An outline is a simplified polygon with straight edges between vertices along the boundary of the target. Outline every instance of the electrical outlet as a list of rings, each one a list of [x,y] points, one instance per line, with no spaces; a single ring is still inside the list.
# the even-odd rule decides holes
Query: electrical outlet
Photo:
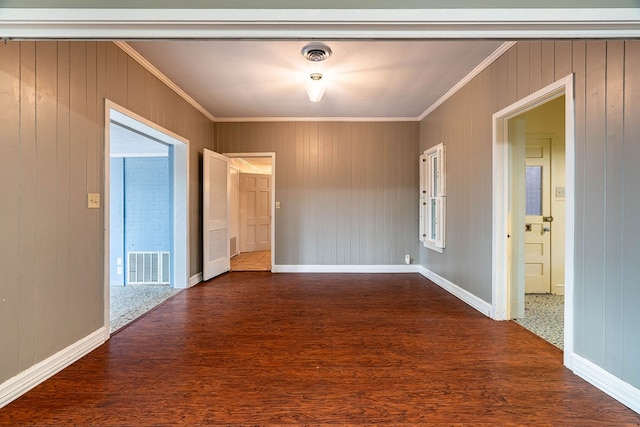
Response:
[[[411,258],[410,254],[406,254],[405,257],[405,262],[406,264],[410,264],[411,262]]]

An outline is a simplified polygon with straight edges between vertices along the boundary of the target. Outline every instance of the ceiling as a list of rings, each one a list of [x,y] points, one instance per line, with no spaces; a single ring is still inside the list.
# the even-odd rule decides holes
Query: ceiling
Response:
[[[129,42],[132,48],[199,104],[218,121],[237,120],[316,118],[417,119],[455,85],[502,45],[503,41],[433,41],[337,40],[324,42],[332,49],[332,55],[324,62],[310,62],[303,57],[301,50],[310,41],[300,40],[218,40],[211,41],[157,40]],[[317,103],[310,102],[305,89],[312,72],[322,73],[326,90],[323,99]]]

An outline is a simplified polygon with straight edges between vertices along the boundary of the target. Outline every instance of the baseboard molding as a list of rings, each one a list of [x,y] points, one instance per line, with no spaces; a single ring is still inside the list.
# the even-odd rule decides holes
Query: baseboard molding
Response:
[[[414,273],[418,272],[418,265],[274,265],[271,271],[275,273]]]
[[[604,392],[636,412],[640,414],[640,390],[629,384],[600,367],[578,355],[574,353],[571,356],[571,368],[574,373]]]
[[[106,328],[102,327],[93,333],[71,345],[13,377],[9,379],[0,385],[0,408],[5,406],[22,395],[69,366],[104,343],[105,339],[108,335]]]
[[[197,284],[201,282],[203,277],[202,273],[197,273],[197,274],[189,278],[189,287],[195,286]]]
[[[486,316],[490,318],[492,308],[490,304],[439,275],[420,265],[418,272],[425,277],[477,310]]]

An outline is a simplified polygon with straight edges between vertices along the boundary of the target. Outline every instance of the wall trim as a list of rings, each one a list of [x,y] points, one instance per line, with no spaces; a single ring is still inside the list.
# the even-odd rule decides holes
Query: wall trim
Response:
[[[438,107],[450,98],[457,92],[470,82],[474,78],[495,61],[504,53],[517,43],[515,41],[509,41],[504,43],[470,72],[439,99],[418,117],[420,121],[426,117]]]
[[[105,342],[108,335],[108,331],[104,326],[94,332],[44,360],[32,366],[26,370],[0,384],[0,408],[5,406],[22,395],[56,374],[97,348]]]
[[[203,276],[202,277],[202,272],[200,272],[195,275],[190,277],[188,285],[188,287],[192,287],[196,285],[201,282],[202,282]]]
[[[436,273],[423,266],[419,266],[419,273],[472,307],[489,318],[492,310],[491,304],[488,303]]]
[[[196,101],[183,90],[163,73],[147,60],[127,43],[123,41],[114,41],[112,42],[148,71],[178,95],[208,118],[209,120],[214,121],[215,117]]]
[[[272,270],[273,273],[414,273],[418,272],[418,265],[273,265]]]
[[[596,387],[636,412],[640,414],[640,389],[633,386],[586,359],[574,353],[571,356],[572,360],[571,367],[574,373]]]
[[[236,122],[240,122],[244,123],[249,122],[415,122],[421,119],[418,117],[366,117],[361,117],[219,117],[215,118],[214,122],[219,123]]]

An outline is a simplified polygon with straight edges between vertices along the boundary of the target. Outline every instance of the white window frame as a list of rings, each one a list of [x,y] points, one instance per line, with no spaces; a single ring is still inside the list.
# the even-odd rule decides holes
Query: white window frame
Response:
[[[435,251],[442,253],[445,247],[446,205],[446,180],[445,157],[445,146],[441,143],[424,151],[420,158],[420,238],[424,246]]]

